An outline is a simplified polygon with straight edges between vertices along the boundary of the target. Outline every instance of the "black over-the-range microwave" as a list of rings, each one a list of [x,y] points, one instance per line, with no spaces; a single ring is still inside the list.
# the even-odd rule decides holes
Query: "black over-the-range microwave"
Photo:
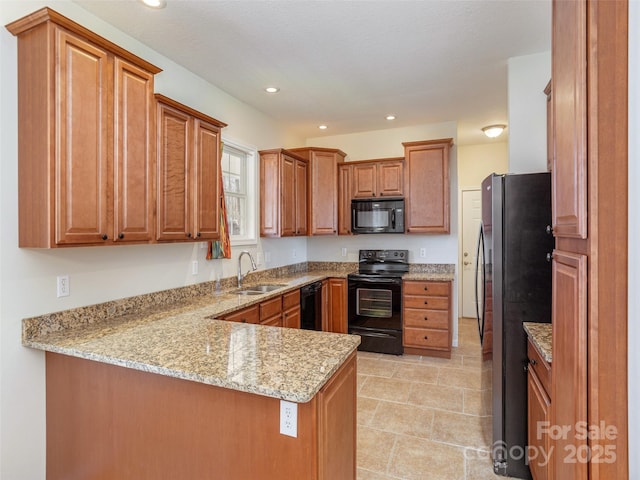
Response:
[[[404,233],[404,220],[405,202],[403,198],[390,198],[386,199],[352,199],[351,212],[352,233],[357,234],[384,233]]]

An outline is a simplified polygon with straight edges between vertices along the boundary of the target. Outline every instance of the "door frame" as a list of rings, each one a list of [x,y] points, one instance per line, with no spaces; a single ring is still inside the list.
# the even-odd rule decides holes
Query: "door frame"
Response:
[[[466,191],[481,191],[481,186],[477,186],[471,186],[459,187],[458,192],[458,203],[459,207],[458,224],[458,254],[457,269],[459,273],[458,276],[457,288],[458,292],[458,317],[463,319],[463,239],[463,193]]]

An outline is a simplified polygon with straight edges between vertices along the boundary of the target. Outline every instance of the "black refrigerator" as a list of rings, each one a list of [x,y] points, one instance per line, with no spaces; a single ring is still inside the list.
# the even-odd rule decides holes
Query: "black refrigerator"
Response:
[[[551,322],[551,280],[552,276],[550,256],[554,247],[554,240],[551,231],[551,178],[548,172],[543,173],[491,175],[482,182],[482,216],[478,244],[478,278],[476,284],[478,325],[485,363],[491,370],[491,375],[483,375],[483,382],[491,382],[492,442],[491,448],[495,474],[525,479],[531,478],[525,455],[527,442],[527,341],[522,322]]]

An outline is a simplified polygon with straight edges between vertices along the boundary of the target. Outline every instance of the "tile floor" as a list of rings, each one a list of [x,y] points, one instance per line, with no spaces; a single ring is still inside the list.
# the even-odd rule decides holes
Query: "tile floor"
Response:
[[[490,420],[490,378],[486,363],[482,366],[476,319],[461,319],[459,323],[459,346],[454,348],[451,359],[444,359],[408,355],[396,356],[358,352],[358,415],[357,480],[489,480],[505,478],[493,475],[487,447],[491,444],[490,433]]]

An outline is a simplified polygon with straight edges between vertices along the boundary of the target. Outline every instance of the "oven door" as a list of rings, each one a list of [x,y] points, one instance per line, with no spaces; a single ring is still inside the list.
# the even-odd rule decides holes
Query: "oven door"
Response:
[[[402,284],[401,278],[377,277],[368,277],[360,275],[351,275],[349,279],[349,296],[348,300],[349,310],[349,327],[361,329],[391,330],[402,331],[401,306]]]

